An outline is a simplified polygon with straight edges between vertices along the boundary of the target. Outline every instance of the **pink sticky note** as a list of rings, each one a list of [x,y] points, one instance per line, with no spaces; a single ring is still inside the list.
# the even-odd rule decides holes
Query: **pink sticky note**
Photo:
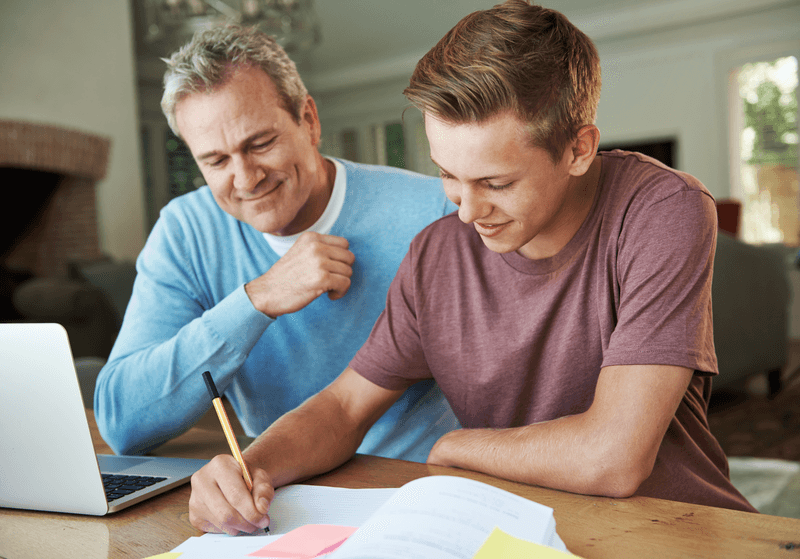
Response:
[[[250,554],[251,557],[262,557],[296,559],[311,559],[333,551],[347,539],[357,528],[351,527],[328,525],[306,525],[289,532],[276,541],[265,546],[257,551]]]

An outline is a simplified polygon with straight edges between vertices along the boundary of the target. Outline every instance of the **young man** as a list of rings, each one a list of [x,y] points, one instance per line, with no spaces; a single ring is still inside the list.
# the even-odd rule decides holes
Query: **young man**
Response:
[[[201,374],[210,370],[219,389],[226,394],[247,434],[255,437],[281,416],[327,386],[360,348],[383,308],[388,287],[413,236],[429,223],[456,209],[443,195],[439,180],[396,169],[362,165],[323,157],[318,150],[321,131],[317,110],[291,60],[272,39],[258,31],[231,26],[199,34],[168,61],[162,107],[172,129],[186,141],[209,185],[172,201],[163,211],[138,260],[135,287],[117,342],[96,386],[95,411],[100,432],[116,453],[143,453],[188,429],[211,405]],[[423,462],[438,437],[458,425],[439,388],[432,381],[411,388],[366,436],[360,452]]]
[[[219,456],[194,476],[189,518],[200,530],[249,531],[265,525],[272,488],[334,467],[350,457],[369,426],[408,386],[425,379],[437,379],[464,428],[444,435],[432,449],[427,462],[481,471],[508,479],[580,493],[619,497],[640,495],[755,511],[729,482],[726,457],[709,430],[706,417],[712,375],[717,372],[712,333],[711,284],[716,232],[715,204],[698,180],[632,152],[596,153],[600,134],[594,123],[600,88],[599,60],[592,42],[559,13],[516,0],[467,16],[419,62],[405,94],[424,113],[432,158],[441,169],[445,193],[460,209],[428,227],[415,238],[388,293],[387,306],[366,343],[332,386],[277,422],[245,452],[257,482],[248,494],[235,460]]]

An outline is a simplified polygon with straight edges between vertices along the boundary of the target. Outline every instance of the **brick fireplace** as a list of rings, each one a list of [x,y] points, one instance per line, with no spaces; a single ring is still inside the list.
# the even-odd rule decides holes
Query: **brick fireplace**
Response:
[[[12,120],[0,120],[0,183],[4,188],[0,214],[0,321],[22,319],[12,304],[13,292],[25,281],[32,278],[66,277],[69,262],[101,259],[94,185],[106,175],[111,141],[102,137],[60,127]]]
[[[106,175],[111,141],[100,136],[54,126],[18,121],[0,120],[0,177],[4,177],[5,188],[2,213],[5,231],[2,240],[2,268],[39,277],[65,276],[68,262],[97,259],[101,256],[98,233],[95,193],[95,184]]]

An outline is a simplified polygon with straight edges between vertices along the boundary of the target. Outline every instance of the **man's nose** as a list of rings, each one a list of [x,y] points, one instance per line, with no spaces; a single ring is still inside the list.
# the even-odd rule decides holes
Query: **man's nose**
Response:
[[[266,177],[265,171],[258,165],[253,162],[247,157],[238,157],[234,159],[234,169],[233,186],[238,190],[250,192],[254,190],[259,183]]]
[[[468,224],[486,216],[489,212],[489,206],[477,190],[477,187],[470,185],[461,185],[459,192],[459,201],[453,201],[459,206],[458,213],[459,219],[464,223]]]

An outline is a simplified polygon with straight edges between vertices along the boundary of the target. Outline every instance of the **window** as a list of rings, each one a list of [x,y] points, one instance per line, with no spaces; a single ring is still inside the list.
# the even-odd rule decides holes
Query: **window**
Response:
[[[188,147],[183,141],[173,134],[170,129],[165,129],[166,139],[165,143],[167,168],[169,188],[169,198],[171,199],[189,192],[204,185],[205,181]]]
[[[732,116],[734,123],[732,182],[732,196],[742,202],[740,237],[748,243],[781,243],[800,247],[800,188],[798,184],[798,105],[797,98],[798,76],[798,60],[794,55],[775,59],[744,64],[735,70],[731,83],[735,107]]]
[[[319,150],[323,155],[343,158],[351,161],[372,164],[386,165],[406,169],[413,169],[408,160],[408,149],[405,130],[403,122],[379,122],[375,123],[367,123],[358,128],[349,128],[326,133],[322,135]]]

